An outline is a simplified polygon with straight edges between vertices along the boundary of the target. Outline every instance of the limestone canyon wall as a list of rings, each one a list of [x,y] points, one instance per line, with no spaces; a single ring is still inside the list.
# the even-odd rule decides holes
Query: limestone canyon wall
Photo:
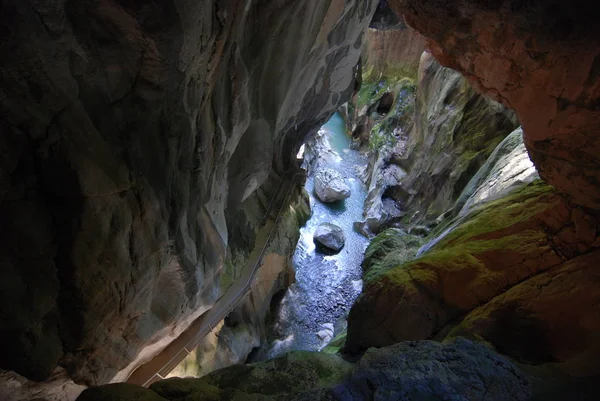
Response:
[[[408,73],[417,70],[420,57],[424,48],[425,42],[425,38],[413,29],[402,22],[397,26],[392,29],[368,29],[366,33],[365,45],[363,51],[363,64],[369,68],[368,72],[377,76],[391,74]]]
[[[0,246],[0,366],[41,381],[61,365],[74,380],[90,384],[106,383],[121,369],[163,347],[222,294],[219,284],[225,259],[243,242],[234,239],[233,227],[251,239],[258,218],[271,194],[255,192],[270,174],[284,175],[303,136],[326,120],[352,92],[352,71],[359,58],[362,34],[374,11],[374,1],[185,1],[74,0],[26,1],[4,0],[0,6],[0,50],[3,54],[0,71],[0,220],[2,227]],[[265,201],[262,210],[245,211],[243,204],[253,197]]]
[[[596,2],[577,0],[568,2],[555,0],[514,1],[461,0],[455,1],[390,0],[389,4],[398,13],[404,15],[407,23],[428,38],[427,45],[435,56],[443,65],[460,71],[480,90],[515,110],[523,126],[526,146],[541,176],[547,181],[572,197],[575,202],[596,209],[600,208],[600,108],[600,26],[597,22],[600,15],[600,5]]]

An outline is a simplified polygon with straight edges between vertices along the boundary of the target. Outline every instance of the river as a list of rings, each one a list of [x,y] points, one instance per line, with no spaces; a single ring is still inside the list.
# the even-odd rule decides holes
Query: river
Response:
[[[273,340],[251,358],[253,361],[270,359],[292,350],[307,350],[316,351],[322,349],[331,338],[323,333],[334,326],[336,335],[345,328],[347,315],[352,304],[362,290],[361,267],[364,252],[369,240],[354,230],[353,223],[362,219],[363,206],[366,196],[366,188],[358,176],[357,167],[366,165],[367,161],[365,156],[350,148],[350,139],[346,133],[344,119],[338,112],[322,127],[329,141],[332,150],[339,156],[328,162],[328,166],[337,170],[345,176],[351,189],[351,196],[346,200],[333,204],[324,204],[314,196],[314,180],[312,175],[308,177],[305,186],[310,196],[312,215],[304,227],[300,229],[301,236],[293,257],[296,280],[287,290],[275,312],[275,319],[269,337]],[[346,237],[346,245],[337,255],[325,255],[316,251],[312,236],[319,224],[325,222],[336,224],[343,229]]]

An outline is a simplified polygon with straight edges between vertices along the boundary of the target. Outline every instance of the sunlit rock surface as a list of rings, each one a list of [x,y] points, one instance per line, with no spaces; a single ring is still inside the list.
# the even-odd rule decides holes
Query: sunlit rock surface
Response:
[[[168,1],[148,3],[86,0],[54,3],[27,1],[2,4],[1,122],[0,220],[2,224],[0,298],[2,304],[0,336],[0,365],[38,380],[47,378],[58,365],[64,367],[72,378],[89,384],[103,383],[113,378],[123,379],[140,361],[156,353],[223,294],[219,280],[248,253],[276,187],[263,184],[269,175],[288,171],[304,135],[324,122],[353,91],[353,69],[359,57],[362,34],[374,13],[375,1],[352,1],[254,2]],[[260,205],[255,209],[245,209],[248,201]]]
[[[336,252],[340,250],[344,247],[345,241],[345,237],[342,228],[334,224],[328,223],[321,223],[317,228],[313,236],[315,243],[329,250]]]
[[[427,45],[442,64],[462,72],[475,87],[515,110],[523,126],[526,145],[541,176],[551,184],[570,195],[575,202],[600,210],[600,186],[597,178],[600,174],[600,111],[597,106],[600,99],[600,27],[598,23],[600,4],[586,0],[562,1],[535,0],[522,2],[507,0],[492,1],[481,0],[437,1],[407,0],[389,0],[390,6],[405,17],[408,24],[428,38]]]
[[[403,20],[400,20],[397,26],[392,29],[367,29],[365,40],[365,45],[363,49],[363,70],[367,73],[378,75],[409,73],[417,70],[420,58],[425,46],[425,38],[413,29],[405,24]]]
[[[315,174],[315,194],[320,200],[326,203],[331,203],[340,201],[348,198],[351,194],[351,190],[344,176],[339,172],[330,167],[318,170]]]

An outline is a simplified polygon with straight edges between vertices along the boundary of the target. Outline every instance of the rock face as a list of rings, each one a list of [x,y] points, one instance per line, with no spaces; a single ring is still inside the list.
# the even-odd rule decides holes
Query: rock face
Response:
[[[538,174],[530,159],[523,142],[523,130],[519,127],[503,140],[496,148],[482,167],[466,186],[456,203],[454,209],[455,215],[466,215],[473,206],[504,196],[518,187],[530,183],[539,178]]]
[[[425,38],[413,29],[404,23],[403,19],[400,19],[393,29],[368,29],[365,38],[365,45],[362,53],[363,69],[373,76],[404,73],[417,70],[420,57],[425,47]]]
[[[362,34],[374,11],[375,1],[287,2],[275,6],[267,2],[186,2],[177,0],[149,3],[113,0],[51,3],[34,1],[2,4],[0,124],[0,219],[3,229],[0,244],[0,303],[14,306],[0,311],[0,367],[15,370],[36,381],[46,378],[60,365],[77,381],[93,384],[124,376],[141,360],[157,352],[209,307],[221,293],[219,279],[235,262],[236,255],[249,251],[276,186],[263,185],[269,176],[287,171],[304,136],[327,119],[353,91],[352,69],[358,61]]]
[[[267,330],[265,323],[271,310],[271,304],[275,295],[288,288],[294,281],[294,270],[291,259],[300,235],[300,227],[304,225],[310,215],[309,195],[303,188],[299,195],[295,187],[289,197],[296,200],[286,207],[281,215],[275,230],[267,247],[261,265],[257,270],[249,292],[232,312],[207,336],[200,343],[167,377],[200,377],[218,369],[244,362],[253,349],[265,341],[265,334]],[[270,228],[269,223],[260,233],[265,236]],[[263,244],[260,244],[253,252],[261,252]]]
[[[390,6],[405,17],[408,24],[428,38],[427,45],[437,59],[444,65],[462,72],[476,88],[515,110],[523,126],[526,146],[542,178],[570,196],[577,203],[600,210],[600,187],[597,178],[600,174],[600,111],[597,106],[600,99],[600,69],[598,63],[600,52],[600,27],[597,22],[600,10],[597,3],[580,0],[572,2],[534,0],[520,3],[510,0],[492,2],[484,0],[463,0],[450,2],[411,0],[389,0]]]
[[[488,303],[468,314],[460,324],[450,332],[449,337],[458,336],[467,336],[492,343],[500,352],[522,362],[536,364],[546,362],[560,363],[563,369],[573,376],[586,376],[600,373],[600,345],[597,340],[597,333],[600,333],[600,320],[594,306],[600,303],[600,294],[597,289],[600,282],[600,272],[597,267],[600,249],[575,258],[555,268],[549,270],[511,288]]]
[[[371,28],[378,30],[396,29],[403,26],[402,18],[395,14],[393,10],[389,6],[388,2],[385,0],[380,0],[377,5],[373,18],[369,26]]]
[[[123,400],[159,400],[182,401],[191,399],[218,401],[224,400],[309,401],[378,400],[428,400],[433,399],[456,400],[509,401],[528,401],[531,391],[529,381],[513,364],[495,354],[486,347],[461,338],[445,344],[428,341],[402,343],[380,349],[370,349],[355,367],[336,356],[322,353],[294,352],[274,360],[258,364],[235,366],[215,372],[200,379],[169,379],[153,384],[149,390],[128,385],[109,385],[88,389],[79,397],[77,401]]]
[[[319,244],[329,250],[336,251],[340,251],[343,247],[345,243],[345,236],[342,228],[334,224],[328,223],[321,223],[317,228],[314,234],[314,239],[315,243]]]
[[[537,181],[502,198],[473,208],[465,219],[460,219],[422,257],[391,269],[366,283],[363,293],[353,307],[349,316],[347,346],[357,348],[388,345],[405,340],[427,339],[440,332],[453,320],[461,321],[464,315],[490,302],[487,316],[493,315],[497,325],[514,320],[514,325],[505,325],[505,330],[495,336],[472,320],[473,332],[485,332],[489,341],[504,351],[509,347],[502,347],[513,338],[516,350],[520,347],[517,340],[531,323],[531,334],[544,327],[562,326],[567,320],[574,328],[567,344],[580,344],[569,352],[563,351],[566,347],[557,343],[561,329],[550,329],[548,335],[552,340],[546,352],[535,362],[542,363],[557,362],[592,363],[582,355],[597,356],[597,345],[586,341],[597,333],[599,320],[590,307],[583,307],[583,303],[590,302],[593,306],[596,295],[587,294],[588,286],[575,287],[573,280],[584,279],[576,274],[569,278],[559,272],[563,269],[570,269],[577,256],[596,251],[600,246],[597,229],[599,222],[598,218],[584,209],[571,204],[551,187]],[[544,312],[544,299],[572,299],[572,302],[584,308],[569,316],[564,316],[558,312]],[[539,290],[545,296],[537,300],[538,291],[518,291],[519,286],[534,287],[538,284],[551,282],[551,277],[558,277],[555,283]],[[527,308],[534,310],[540,304],[539,315],[527,315]],[[589,280],[596,282],[595,275],[591,273]],[[514,308],[520,304],[524,304],[526,309]]]
[[[408,142],[402,154],[398,155],[396,162],[405,168],[407,175],[389,195],[401,203],[404,210],[410,210],[412,223],[434,219],[451,208],[471,178],[485,162],[496,146],[511,132],[517,127],[515,115],[503,106],[487,98],[476,93],[469,83],[457,72],[443,67],[428,53],[423,53],[419,67],[415,112],[415,123],[408,137]]]
[[[351,196],[351,191],[343,176],[338,172],[330,168],[324,168],[316,171],[314,178],[315,195],[322,201],[326,203],[331,203],[346,199]]]
[[[442,344],[431,341],[405,342],[378,349],[371,348],[365,354],[359,363],[347,385],[334,390],[341,400],[474,400],[497,401],[525,401],[530,399],[531,387],[526,377],[516,366],[495,354],[487,347],[462,339],[458,339],[453,342]]]

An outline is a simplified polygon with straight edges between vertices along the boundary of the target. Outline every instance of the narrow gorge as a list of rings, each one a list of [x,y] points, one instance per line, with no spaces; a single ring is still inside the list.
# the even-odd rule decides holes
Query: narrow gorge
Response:
[[[0,261],[0,401],[368,400],[527,401],[595,401],[600,399],[600,119],[600,6],[587,1],[520,0],[340,0],[260,1],[0,0],[0,83]]]

